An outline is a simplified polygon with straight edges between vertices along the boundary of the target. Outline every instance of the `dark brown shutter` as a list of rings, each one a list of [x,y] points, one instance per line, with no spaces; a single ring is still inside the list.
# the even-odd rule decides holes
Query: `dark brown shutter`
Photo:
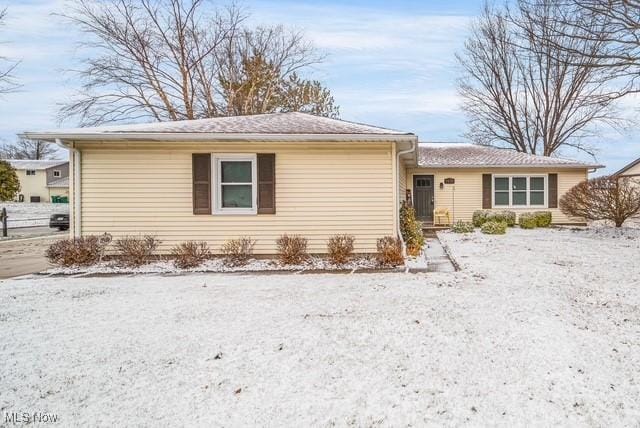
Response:
[[[482,174],[482,209],[492,209],[492,174]]]
[[[555,173],[551,174],[548,174],[548,184],[549,188],[548,193],[548,208],[558,208],[558,175]]]
[[[211,197],[211,154],[193,154],[192,156],[193,210],[193,214],[211,214],[212,210]]]
[[[258,205],[257,214],[275,214],[276,210],[275,201],[276,201],[275,190],[275,154],[258,154],[257,157],[258,181]]]

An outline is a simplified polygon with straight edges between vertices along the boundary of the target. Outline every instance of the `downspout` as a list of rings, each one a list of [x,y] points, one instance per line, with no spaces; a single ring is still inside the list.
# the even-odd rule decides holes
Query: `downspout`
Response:
[[[395,214],[399,220],[396,222],[397,228],[397,233],[402,245],[402,249],[403,255],[406,260],[407,254],[406,244],[401,232],[399,210],[401,202],[400,174],[400,157],[405,154],[415,152],[417,145],[416,139],[411,142],[411,148],[406,150],[397,152],[396,156],[397,179],[397,183],[398,205]],[[406,273],[408,271],[408,267],[405,270]]]
[[[69,149],[70,151],[70,156],[73,156],[73,163],[74,167],[73,172],[73,192],[74,208],[73,213],[74,233],[74,237],[77,238],[81,236],[80,230],[81,226],[81,188],[80,173],[81,169],[80,151],[73,146],[64,144],[61,139],[57,138],[54,140],[58,146]]]

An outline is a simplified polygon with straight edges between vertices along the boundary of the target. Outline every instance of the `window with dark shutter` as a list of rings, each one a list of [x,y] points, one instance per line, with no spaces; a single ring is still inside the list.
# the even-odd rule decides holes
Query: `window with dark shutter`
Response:
[[[550,173],[552,174],[548,174],[548,188],[549,186],[548,195],[548,208],[558,208],[558,174],[554,173]]]
[[[492,209],[492,174],[482,174],[482,209]]]
[[[193,206],[193,214],[211,214],[212,210],[211,197],[211,154],[192,154]]]
[[[276,210],[275,201],[276,201],[275,190],[275,154],[257,154],[258,184],[258,205],[257,214],[275,214]]]

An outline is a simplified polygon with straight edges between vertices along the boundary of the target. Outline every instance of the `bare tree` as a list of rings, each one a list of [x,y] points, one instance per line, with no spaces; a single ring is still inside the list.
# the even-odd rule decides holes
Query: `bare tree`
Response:
[[[16,90],[19,86],[16,82],[12,74],[19,63],[0,56],[0,78],[0,94],[4,94],[12,92]],[[4,25],[5,20],[7,15],[7,9],[0,9],[0,26]]]
[[[14,143],[5,143],[0,146],[0,158],[7,159],[23,159],[36,160],[55,159],[57,152],[56,147],[50,143],[37,140],[20,139]]]
[[[590,220],[609,220],[614,222],[616,227],[621,227],[626,220],[640,214],[640,183],[636,182],[631,177],[603,176],[582,182],[570,189],[560,200],[560,208],[566,215],[584,218]]]
[[[605,48],[598,52],[582,51],[582,43],[566,44],[557,44],[559,49],[571,52],[576,55],[589,56],[594,55],[597,61],[592,65],[605,68],[616,75],[617,96],[621,97],[631,93],[640,93],[640,0],[559,0],[566,13],[554,18],[561,24],[553,27],[561,41],[567,39],[579,39],[583,41],[596,41],[604,43]],[[537,7],[542,0],[527,0],[531,8]],[[555,42],[551,38],[549,42]]]
[[[605,43],[597,40],[574,38],[560,33],[555,27],[563,24],[557,17],[567,12],[553,0],[540,0],[535,8],[522,1],[517,2],[514,9],[496,9],[486,5],[481,15],[472,26],[471,33],[462,53],[456,56],[464,72],[459,82],[459,91],[464,100],[463,107],[468,116],[469,124],[468,137],[482,144],[511,148],[521,152],[551,156],[563,147],[572,147],[594,154],[583,143],[583,137],[592,134],[595,125],[614,122],[613,103],[615,96],[606,86],[613,77],[604,69],[592,66],[598,62],[598,55],[604,48]],[[558,45],[576,45],[575,51],[558,49]],[[592,56],[583,56],[584,52],[590,52]]]
[[[106,122],[133,121],[141,119],[162,120],[192,119],[237,114],[262,113],[287,110],[290,106],[281,99],[283,83],[297,71],[322,60],[300,34],[286,31],[281,27],[248,29],[244,27],[246,15],[234,5],[222,9],[208,9],[205,0],[112,0],[101,2],[75,0],[73,9],[64,16],[80,27],[88,36],[84,46],[100,54],[86,60],[84,68],[76,71],[83,84],[75,99],[61,109],[59,118],[78,117],[82,125],[92,125]],[[328,100],[321,91],[301,108],[311,108]],[[309,81],[301,80],[300,85],[308,85]]]

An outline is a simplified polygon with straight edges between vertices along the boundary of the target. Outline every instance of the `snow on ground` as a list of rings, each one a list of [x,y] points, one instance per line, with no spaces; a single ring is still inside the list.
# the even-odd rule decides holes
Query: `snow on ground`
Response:
[[[0,210],[6,208],[8,216],[8,228],[14,228],[40,226],[49,224],[49,218],[51,214],[58,213],[68,213],[69,209],[68,204],[38,203],[31,203],[25,202],[21,203],[13,202],[7,203],[0,203]]]
[[[441,234],[441,239],[463,267],[463,272],[428,274],[195,274],[179,276],[144,275],[89,278],[29,278],[0,282],[0,380],[0,411],[56,412],[63,425],[207,425],[332,426],[549,425],[635,426],[640,418],[640,230],[514,230],[503,236]]]
[[[367,256],[354,258],[346,264],[336,265],[325,259],[319,257],[311,256],[302,264],[284,265],[274,259],[249,259],[245,265],[232,266],[224,263],[223,259],[217,258],[208,260],[196,267],[183,269],[179,268],[170,260],[159,260],[137,267],[125,266],[115,260],[106,261],[90,266],[53,267],[45,272],[54,275],[72,275],[85,274],[89,275],[102,274],[131,274],[148,273],[171,274],[202,272],[215,272],[219,273],[238,272],[285,271],[297,271],[302,272],[307,271],[340,270],[353,272],[380,268],[374,257]]]

